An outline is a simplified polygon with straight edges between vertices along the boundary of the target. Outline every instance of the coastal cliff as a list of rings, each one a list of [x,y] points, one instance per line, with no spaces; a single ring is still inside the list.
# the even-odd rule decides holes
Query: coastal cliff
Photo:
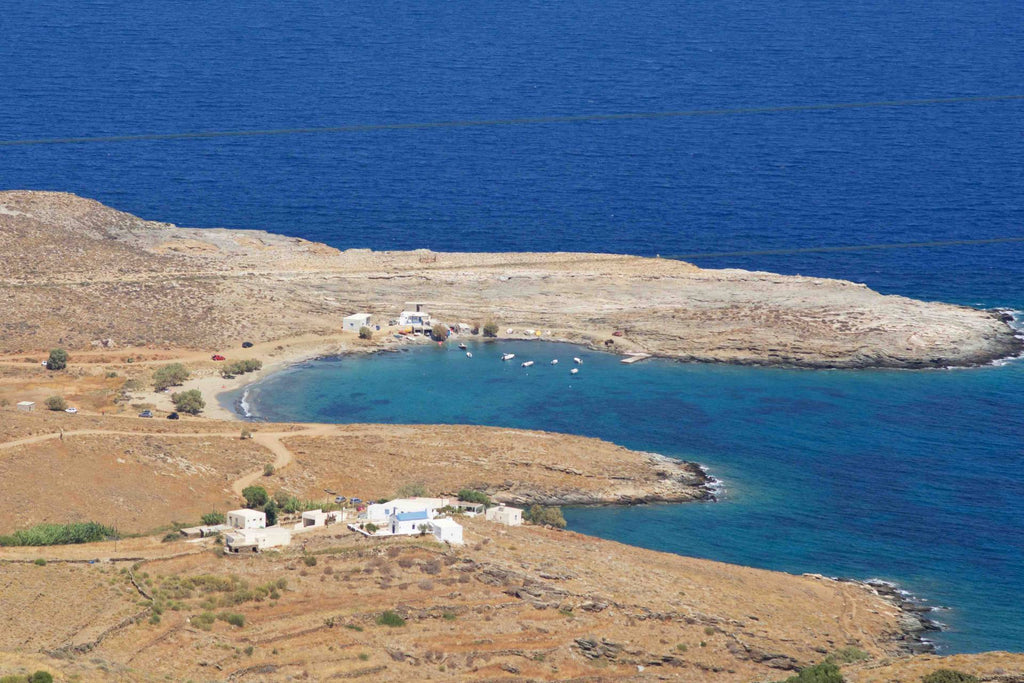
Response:
[[[437,320],[474,323],[494,320],[505,336],[567,340],[619,352],[637,351],[681,360],[817,368],[917,368],[977,365],[1020,353],[1023,344],[1000,313],[880,294],[861,284],[829,279],[732,270],[706,270],[680,261],[602,254],[457,253],[344,251],[299,239],[250,230],[190,229],[147,221],[71,194],[13,191],[0,193],[0,234],[3,238],[0,291],[7,303],[0,340],[4,352],[48,348],[59,341],[70,349],[155,345],[167,347],[209,348],[247,338],[265,342],[304,333],[323,334],[337,331],[342,316],[365,310],[384,322],[395,317],[408,300],[425,301]]]

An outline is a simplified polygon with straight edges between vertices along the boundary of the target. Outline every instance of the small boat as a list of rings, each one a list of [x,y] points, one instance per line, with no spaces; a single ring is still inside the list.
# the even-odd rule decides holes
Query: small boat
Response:
[[[570,372],[572,375],[576,375],[578,373],[578,369],[577,368],[573,368]]]
[[[574,357],[573,360],[575,364],[580,365],[583,363],[582,359],[578,357]]]
[[[559,361],[557,360],[559,359],[554,359],[550,361],[551,366],[552,365],[557,365]]]
[[[507,361],[512,359],[516,357],[514,353],[506,353],[501,356],[501,360],[503,361]]]
[[[534,361],[526,361],[521,364],[521,367],[527,368],[532,366],[533,364],[534,366]]]
[[[467,349],[467,345],[464,343],[460,343],[458,346],[458,348],[463,350]]]
[[[472,358],[473,356],[473,354],[472,353],[467,351],[466,353],[466,357],[468,358]]]

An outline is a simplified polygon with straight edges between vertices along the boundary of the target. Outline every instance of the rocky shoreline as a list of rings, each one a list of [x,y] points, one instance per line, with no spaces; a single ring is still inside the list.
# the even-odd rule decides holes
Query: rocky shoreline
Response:
[[[857,584],[872,592],[899,610],[900,614],[898,621],[900,632],[893,638],[904,651],[910,654],[933,654],[937,652],[936,644],[926,638],[926,634],[938,632],[946,629],[944,624],[926,615],[943,608],[926,604],[923,600],[901,589],[897,584],[879,579],[860,580],[839,578],[838,581]]]
[[[663,455],[645,452],[639,454],[647,459],[655,480],[643,482],[622,478],[620,486],[600,491],[588,491],[573,489],[545,490],[527,483],[510,481],[499,485],[490,485],[483,488],[496,502],[519,506],[541,505],[578,507],[627,506],[655,503],[713,502],[718,500],[720,482],[698,463],[676,460]],[[547,469],[556,469],[571,475],[586,476],[581,472],[572,468],[560,468],[548,465]]]

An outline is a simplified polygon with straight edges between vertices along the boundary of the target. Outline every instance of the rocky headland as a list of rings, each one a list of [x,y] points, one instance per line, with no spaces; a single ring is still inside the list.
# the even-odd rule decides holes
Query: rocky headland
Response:
[[[5,257],[0,262],[0,296],[6,302],[0,342],[7,353],[62,344],[73,349],[154,345],[167,347],[214,348],[247,339],[266,341],[307,333],[326,334],[337,331],[343,315],[366,310],[382,321],[393,320],[409,301],[423,301],[438,320],[476,324],[493,319],[505,336],[527,336],[526,330],[542,332],[542,338],[572,341],[619,352],[635,351],[691,361],[840,368],[882,367],[913,368],[976,365],[1020,353],[1022,344],[999,312],[878,294],[860,283],[729,269],[713,271],[675,260],[602,254],[465,253],[342,251],[308,241],[253,230],[191,229],[145,220],[73,195],[47,192],[0,192],[0,229]]]

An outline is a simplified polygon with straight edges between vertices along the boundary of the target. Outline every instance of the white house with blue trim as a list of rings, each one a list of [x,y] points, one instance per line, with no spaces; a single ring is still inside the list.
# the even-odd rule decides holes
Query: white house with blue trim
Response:
[[[382,503],[368,505],[365,514],[365,519],[380,526],[382,523],[389,522],[392,515],[411,512],[426,511],[429,518],[433,518],[438,510],[451,504],[450,499],[446,498],[413,497],[409,498],[396,499]]]
[[[420,511],[394,513],[390,516],[388,524],[392,535],[411,535],[420,533],[421,527],[425,527],[429,528],[428,524],[433,517],[425,510],[418,510]]]

